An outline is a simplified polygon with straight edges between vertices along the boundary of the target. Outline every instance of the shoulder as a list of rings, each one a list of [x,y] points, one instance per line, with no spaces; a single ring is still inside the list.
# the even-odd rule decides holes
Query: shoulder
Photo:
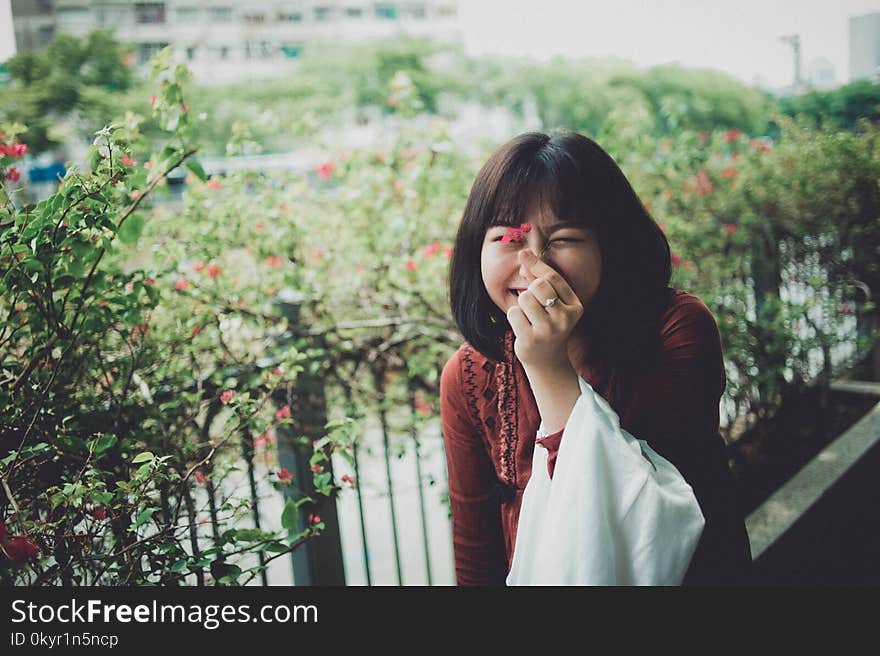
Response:
[[[663,350],[679,347],[698,342],[707,342],[713,344],[719,340],[717,324],[714,317],[709,309],[701,299],[695,295],[679,289],[671,289],[669,305],[660,317],[660,330],[661,342]]]
[[[450,393],[456,390],[460,390],[467,385],[477,386],[478,380],[488,375],[490,371],[494,371],[494,363],[480,353],[467,342],[463,342],[447,361],[442,370],[440,381],[441,395]]]

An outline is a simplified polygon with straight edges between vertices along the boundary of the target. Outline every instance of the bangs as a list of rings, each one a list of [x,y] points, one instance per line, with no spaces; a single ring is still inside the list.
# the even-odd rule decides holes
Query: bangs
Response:
[[[590,203],[590,189],[592,181],[585,178],[575,162],[566,152],[548,143],[529,157],[515,158],[500,170],[490,210],[488,226],[517,226],[523,223],[531,210],[557,217],[561,221],[587,228],[594,227],[595,200]]]

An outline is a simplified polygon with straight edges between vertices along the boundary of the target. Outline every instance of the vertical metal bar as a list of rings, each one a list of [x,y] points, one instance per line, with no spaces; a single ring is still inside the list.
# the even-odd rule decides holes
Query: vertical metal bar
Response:
[[[254,455],[254,442],[253,438],[247,430],[243,430],[241,435],[242,437],[242,454],[247,464],[249,482],[251,499],[251,512],[255,528],[260,530],[261,526],[258,497],[253,459]],[[265,555],[262,550],[257,553],[261,569],[260,573],[262,586],[268,586],[268,581],[266,569]]]
[[[391,517],[397,581],[398,585],[402,585],[402,577],[400,561],[399,546],[392,480],[390,465],[390,452],[388,432],[388,425],[385,407],[385,398],[384,369],[375,369],[374,376],[379,402],[379,417],[383,438],[386,479],[388,488],[390,511]]]
[[[357,495],[364,564],[367,582],[367,586],[371,586],[372,582],[369,555],[365,525],[365,516],[360,475],[359,471],[358,448],[358,440],[356,439],[353,444],[353,464],[355,476],[355,484]],[[344,386],[347,406],[346,409],[349,416],[353,415],[354,403],[353,405],[351,388]]]
[[[408,388],[409,402],[411,414],[411,435],[413,440],[415,451],[415,459],[417,482],[417,486],[421,519],[421,523],[427,581],[428,587],[433,584],[432,579],[431,560],[429,546],[429,539],[426,520],[426,511],[422,483],[422,474],[421,470],[418,433],[416,425],[416,401],[411,382],[408,382]]]
[[[303,371],[298,375],[295,386],[289,386],[287,390],[279,390],[273,397],[277,405],[290,407],[293,423],[288,426],[281,426],[276,430],[279,464],[293,472],[302,494],[316,499],[312,473],[309,461],[313,452],[312,441],[325,434],[327,419],[326,399],[323,377]],[[314,504],[305,504],[299,508],[295,531],[300,532],[307,528],[309,514],[318,514],[325,526],[320,535],[311,538],[291,554],[295,585],[345,585],[345,577],[335,492]],[[274,300],[293,331],[298,326],[303,296],[297,292],[283,290]],[[292,491],[285,490],[285,499],[292,496]],[[328,463],[327,470],[332,475],[332,463]],[[300,436],[309,436],[304,441]]]

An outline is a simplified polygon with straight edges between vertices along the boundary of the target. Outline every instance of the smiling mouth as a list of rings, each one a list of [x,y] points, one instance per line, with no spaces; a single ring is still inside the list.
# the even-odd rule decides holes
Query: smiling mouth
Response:
[[[509,291],[518,297],[523,291],[526,291],[526,288],[510,288]]]

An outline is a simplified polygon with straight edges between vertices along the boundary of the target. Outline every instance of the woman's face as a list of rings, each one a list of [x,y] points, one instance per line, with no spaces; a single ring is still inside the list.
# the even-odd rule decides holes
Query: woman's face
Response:
[[[481,254],[481,267],[483,282],[491,299],[505,314],[510,307],[517,304],[518,292],[526,289],[535,278],[519,264],[517,254],[522,248],[529,248],[562,276],[586,309],[595,296],[601,279],[602,261],[598,241],[591,230],[561,223],[558,218],[551,214],[531,209],[521,222],[531,224],[531,230],[520,237],[519,241],[501,242],[504,235],[509,234],[507,226],[493,226],[488,229],[484,238]]]

